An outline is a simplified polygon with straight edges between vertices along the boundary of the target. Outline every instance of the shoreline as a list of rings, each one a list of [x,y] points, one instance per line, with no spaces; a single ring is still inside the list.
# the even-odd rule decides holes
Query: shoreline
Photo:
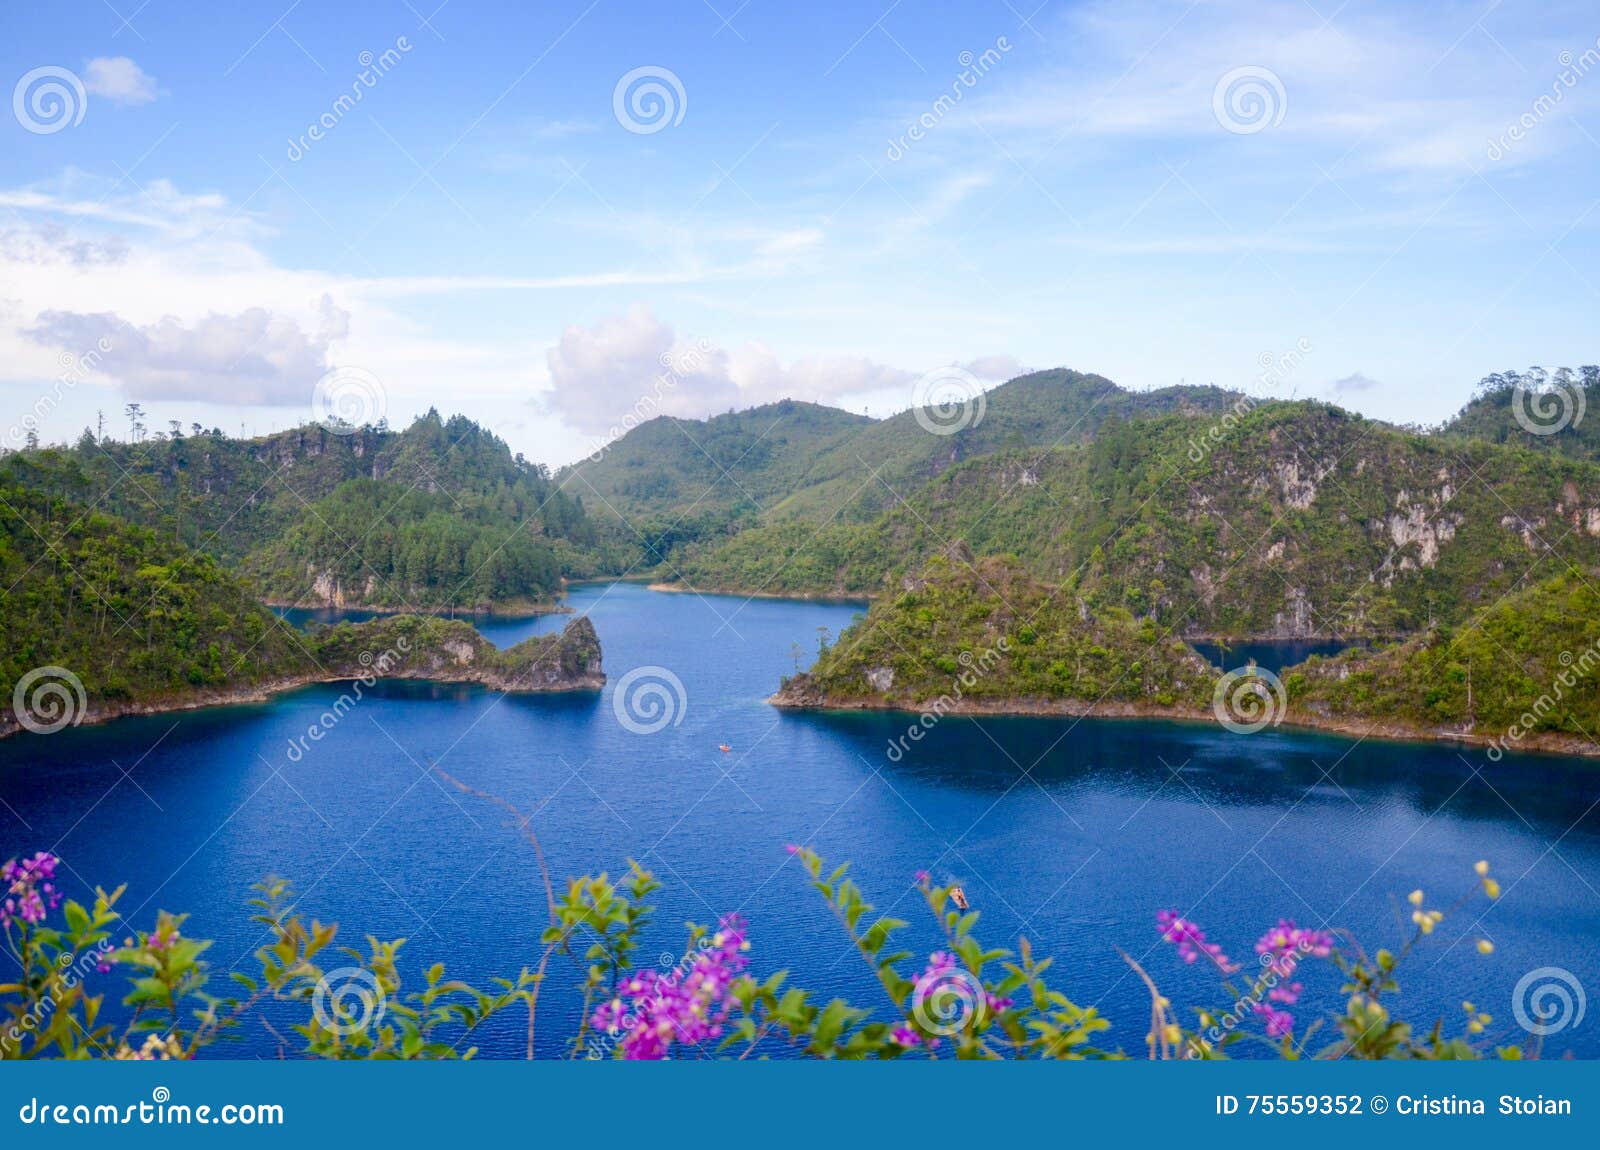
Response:
[[[1222,727],[1209,709],[1134,703],[1088,703],[1080,700],[1025,699],[994,702],[961,699],[941,708],[943,714],[965,718],[969,716],[1116,719],[1139,719]],[[1331,734],[1359,741],[1374,739],[1390,742],[1488,747],[1500,741],[1494,737],[1390,720],[1322,717],[1295,710],[1268,728]],[[825,712],[877,712],[918,715],[932,711],[933,701],[921,706],[873,698],[800,700],[779,691],[765,701],[779,710]],[[1507,754],[1534,753],[1586,759],[1600,759],[1600,747],[1571,735],[1533,734],[1516,741]]]
[[[849,594],[794,593],[760,592],[749,593],[741,590],[718,588],[692,587],[677,584],[656,582],[646,584],[646,590],[668,593],[693,594],[743,598],[749,600],[758,599],[779,601],[812,602],[846,605],[855,604],[870,604],[878,597],[869,593]]]
[[[101,726],[127,717],[149,717],[180,712],[225,708],[270,702],[277,696],[310,686],[365,681],[362,674],[313,674],[265,680],[246,686],[209,690],[187,696],[156,700],[119,702],[88,707],[69,727]],[[605,674],[584,675],[574,680],[564,680],[558,685],[528,686],[509,685],[493,672],[468,673],[465,667],[461,674],[419,673],[397,673],[378,676],[372,683],[402,680],[450,685],[470,684],[517,695],[599,693],[607,682]],[[25,732],[27,728],[15,721],[0,725],[0,740]]]
[[[376,606],[364,604],[344,605],[310,605],[300,602],[290,602],[268,598],[261,600],[262,604],[273,611],[290,610],[321,611],[364,611],[379,616],[419,615],[455,619],[488,618],[511,619],[532,618],[561,614],[574,614],[576,609],[561,603],[524,605],[505,608],[471,609],[459,607],[423,608]]]

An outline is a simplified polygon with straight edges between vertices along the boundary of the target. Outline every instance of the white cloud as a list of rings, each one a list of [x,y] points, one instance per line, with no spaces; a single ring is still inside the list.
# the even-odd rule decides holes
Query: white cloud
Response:
[[[84,85],[89,92],[120,104],[137,105],[148,103],[156,99],[157,94],[155,80],[143,71],[138,64],[127,56],[100,57],[89,60],[85,66]]]
[[[784,365],[768,345],[754,340],[727,351],[706,341],[687,341],[640,303],[623,315],[608,317],[592,327],[569,326],[547,356],[552,386],[541,400],[578,431],[607,435],[659,414],[696,418],[788,399],[835,404],[849,398],[903,396],[904,406],[912,403],[912,387],[921,372],[886,365],[861,356],[812,356]],[[974,360],[965,368],[986,382],[997,382],[1020,373],[1022,367],[1012,356],[992,355]]]
[[[136,326],[111,313],[44,312],[26,334],[37,343],[77,354],[90,347],[104,348],[97,370],[122,385],[129,398],[140,400],[198,400],[219,405],[310,406],[316,381],[327,371],[329,345],[346,334],[349,316],[324,296],[318,330],[309,334],[294,320],[257,307],[236,315],[209,314],[190,326],[171,316],[149,325]]]

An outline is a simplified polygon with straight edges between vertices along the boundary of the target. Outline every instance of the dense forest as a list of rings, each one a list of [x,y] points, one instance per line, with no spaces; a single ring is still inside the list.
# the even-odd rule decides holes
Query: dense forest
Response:
[[[773,523],[753,528],[727,542],[687,549],[677,565],[687,583],[700,587],[798,593],[887,594],[952,540],[963,540],[979,555],[1015,555],[1035,577],[1062,583],[1097,609],[1120,607],[1188,636],[1390,636],[1461,618],[1508,590],[1538,561],[1600,563],[1600,466],[1560,454],[1406,431],[1315,402],[1263,404],[1239,415],[1215,439],[1207,434],[1217,423],[1186,415],[1107,422],[1090,442],[1067,447],[999,451],[953,467],[909,493],[902,504],[866,523]]]
[[[639,553],[613,526],[589,518],[581,498],[562,489],[545,468],[513,455],[502,439],[463,416],[445,420],[431,410],[402,432],[370,427],[335,431],[314,425],[251,440],[228,439],[213,431],[116,443],[87,433],[74,447],[16,452],[0,460],[0,477],[15,484],[101,510],[216,558],[228,568],[253,577],[272,602],[416,609],[511,608],[553,603],[564,579],[616,571]]]
[[[582,689],[600,686],[600,648],[587,619],[574,620],[562,635],[535,638],[501,652],[465,622],[427,616],[390,616],[363,623],[297,630],[260,604],[255,587],[229,573],[213,558],[152,531],[15,485],[0,486],[0,718],[0,734],[12,732],[26,713],[41,721],[106,717],[135,709],[239,698],[295,683],[379,673],[386,677],[427,677],[485,682],[506,690]]]

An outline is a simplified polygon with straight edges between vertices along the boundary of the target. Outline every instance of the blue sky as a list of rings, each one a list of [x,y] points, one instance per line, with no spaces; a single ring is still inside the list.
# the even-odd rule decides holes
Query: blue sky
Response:
[[[1452,413],[1490,370],[1593,362],[1600,291],[1600,14],[1592,4],[1010,3],[484,3],[467,0],[184,6],[168,0],[10,6],[0,18],[0,67],[14,101],[0,128],[0,403],[11,427],[31,411],[45,441],[70,439],[102,409],[119,435],[123,403],[141,401],[157,427],[173,418],[259,432],[316,418],[318,380],[355,372],[363,406],[402,423],[429,404],[484,420],[532,458],[564,463],[626,423],[666,355],[681,372],[659,409],[697,415],[792,395],[886,414],[909,405],[923,373],[957,363],[988,383],[1024,367],[1073,366],[1140,389],[1185,381],[1329,398],[1382,418],[1432,423]],[[634,119],[619,80],[642,67],[661,85],[666,122]],[[1263,362],[1288,356],[1295,366],[1263,379]],[[51,82],[63,105],[30,103]]]

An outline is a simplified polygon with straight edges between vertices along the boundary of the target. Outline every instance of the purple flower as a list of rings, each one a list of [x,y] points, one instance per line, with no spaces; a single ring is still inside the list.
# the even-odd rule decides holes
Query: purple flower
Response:
[[[1254,1013],[1265,1019],[1268,1037],[1281,1038],[1291,1034],[1294,1022],[1292,1015],[1284,1011],[1278,1010],[1262,1002],[1254,1007]]]
[[[617,996],[597,1008],[591,1022],[597,1030],[618,1032],[624,1058],[632,1060],[664,1060],[675,1042],[695,1045],[721,1037],[726,1019],[737,1003],[736,984],[748,966],[748,948],[743,922],[735,916],[724,916],[716,933],[701,941],[697,952],[669,972],[638,971],[619,986]]]
[[[4,885],[6,898],[0,905],[0,929],[7,928],[15,918],[26,924],[35,925],[43,921],[49,911],[60,905],[61,896],[52,882],[59,860],[56,856],[38,851],[32,858],[12,859],[0,866],[0,884]]]
[[[1225,975],[1239,971],[1239,966],[1231,961],[1223,951],[1220,945],[1207,942],[1205,933],[1198,925],[1171,910],[1162,910],[1157,913],[1157,929],[1163,939],[1176,944],[1179,955],[1186,963],[1193,963],[1204,953]]]

